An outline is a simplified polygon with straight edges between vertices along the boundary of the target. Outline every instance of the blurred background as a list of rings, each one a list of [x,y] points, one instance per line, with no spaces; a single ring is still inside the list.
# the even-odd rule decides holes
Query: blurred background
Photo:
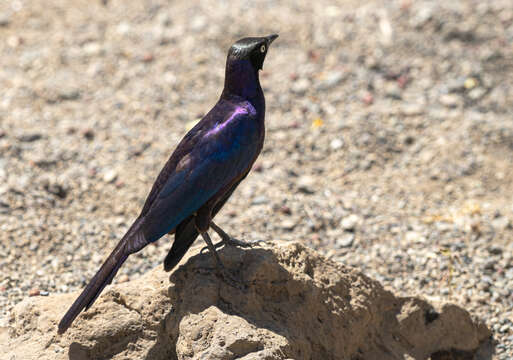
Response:
[[[263,1],[166,1],[2,0],[0,4],[0,320],[5,321],[12,306],[26,297],[73,291],[82,288],[138,214],[156,176],[185,132],[214,105],[222,90],[226,52],[232,43],[243,36],[281,34],[268,53],[261,79],[267,101],[267,135],[265,147],[252,172],[217,218],[218,223],[242,240],[299,240],[333,259],[357,267],[397,293],[454,301],[486,321],[499,341],[497,356],[505,359],[513,353],[513,166],[513,4],[512,0],[478,1],[375,0]],[[128,260],[114,281],[126,281],[160,264],[172,241],[167,236]]]

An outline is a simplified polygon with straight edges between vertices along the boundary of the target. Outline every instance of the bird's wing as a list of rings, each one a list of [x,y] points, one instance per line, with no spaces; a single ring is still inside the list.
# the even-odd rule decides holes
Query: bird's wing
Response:
[[[143,217],[148,211],[162,188],[167,182],[170,177],[172,177],[179,162],[183,157],[192,151],[196,145],[201,139],[201,134],[204,128],[209,126],[212,111],[195,126],[185,135],[160,172],[152,187],[151,191],[147,197],[141,213],[139,217]]]
[[[175,239],[170,250],[164,260],[164,271],[171,271],[179,262],[193,243],[199,234],[199,233],[195,226],[195,220],[192,215],[184,220],[177,226],[175,234]],[[224,197],[217,203],[212,210],[212,219],[219,212],[233,192],[245,176],[234,184]]]
[[[91,306],[102,291],[112,280],[121,266],[130,254],[138,251],[151,242],[155,241],[171,230],[196,211],[215,194],[235,180],[245,175],[256,158],[260,149],[258,138],[258,127],[254,110],[223,104],[220,110],[229,109],[212,113],[221,121],[211,123],[214,126],[208,126],[210,117],[206,116],[205,121],[187,135],[172,156],[159,176],[146,203],[143,213],[130,228],[86,287],[75,301],[59,323],[59,333],[64,333],[82,310]]]
[[[260,149],[258,125],[255,112],[250,103],[238,106],[232,105],[228,107],[229,111],[218,117],[219,120],[210,126],[201,128],[195,132],[196,143],[188,153],[183,153],[174,170],[160,187],[139,226],[145,237],[134,237],[129,240],[134,243],[128,244],[127,251],[136,252],[150,242],[155,241],[165,234],[171,231],[186,218],[195,212],[212,197],[242,176],[246,174],[256,158]]]

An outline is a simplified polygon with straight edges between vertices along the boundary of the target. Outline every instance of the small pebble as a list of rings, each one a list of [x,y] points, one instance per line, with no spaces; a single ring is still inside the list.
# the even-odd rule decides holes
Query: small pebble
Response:
[[[296,222],[292,220],[288,220],[288,219],[281,222],[281,228],[282,228],[287,231],[289,231],[293,230],[296,225]]]
[[[269,203],[269,199],[265,196],[263,195],[259,195],[261,196],[256,196],[251,202],[252,205],[261,205]]]
[[[301,78],[294,82],[291,87],[291,91],[296,94],[302,95],[303,94],[310,88],[311,84],[309,80],[304,78]]]
[[[342,139],[333,139],[330,143],[330,145],[331,149],[336,150],[337,150],[343,147],[344,143]]]
[[[114,182],[117,178],[118,175],[116,170],[113,169],[108,171],[104,174],[103,180],[107,183],[111,183]]]
[[[355,237],[353,233],[345,233],[347,234],[343,234],[340,238],[336,240],[336,245],[341,248],[345,248],[350,247],[353,245],[354,237]]]
[[[441,104],[445,105],[447,107],[452,108],[456,107],[461,103],[461,99],[459,95],[453,94],[447,94],[440,96],[439,100]]]
[[[33,142],[42,139],[42,135],[38,133],[33,133],[31,134],[24,134],[18,137],[18,140],[22,142]]]
[[[311,194],[315,193],[315,187],[314,189],[315,180],[313,177],[309,176],[301,176],[297,181],[296,186],[297,184],[297,189],[301,192],[307,194]]]
[[[348,216],[344,218],[343,218],[340,224],[343,229],[347,231],[353,231],[360,222],[360,218],[357,214],[352,214]]]

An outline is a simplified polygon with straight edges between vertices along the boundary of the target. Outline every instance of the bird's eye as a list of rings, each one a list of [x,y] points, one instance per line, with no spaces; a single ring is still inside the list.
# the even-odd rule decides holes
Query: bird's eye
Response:
[[[260,48],[261,53],[264,53],[266,50],[266,46],[264,45],[263,44]]]

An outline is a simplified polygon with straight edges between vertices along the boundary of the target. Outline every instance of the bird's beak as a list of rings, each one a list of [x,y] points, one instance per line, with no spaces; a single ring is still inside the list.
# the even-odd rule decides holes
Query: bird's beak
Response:
[[[278,35],[277,34],[273,34],[268,36],[267,35],[266,40],[269,46],[277,37],[278,39]]]
[[[265,38],[267,45],[268,48],[275,39],[279,37],[278,36],[277,34],[273,34],[271,35],[265,37]],[[263,68],[263,60],[262,58],[262,63],[260,64],[259,69],[262,70]],[[265,58],[265,55],[264,56]]]

